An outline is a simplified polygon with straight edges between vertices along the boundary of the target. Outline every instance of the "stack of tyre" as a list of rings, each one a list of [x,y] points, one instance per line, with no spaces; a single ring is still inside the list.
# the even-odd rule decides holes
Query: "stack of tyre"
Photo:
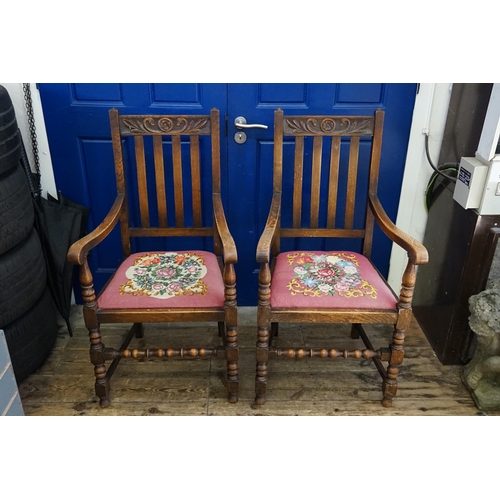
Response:
[[[34,372],[43,364],[53,347],[57,336],[57,319],[56,310],[47,286],[47,270],[38,233],[34,230],[34,210],[32,198],[26,175],[21,163],[22,144],[12,101],[6,89],[0,85],[0,328],[4,331],[14,372],[18,383]]]

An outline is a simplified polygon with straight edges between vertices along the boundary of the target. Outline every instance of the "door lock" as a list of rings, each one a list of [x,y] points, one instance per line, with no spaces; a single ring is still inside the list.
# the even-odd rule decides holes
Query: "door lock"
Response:
[[[245,133],[246,132],[236,132],[234,136],[235,142],[239,144],[242,144],[246,142],[247,137]]]

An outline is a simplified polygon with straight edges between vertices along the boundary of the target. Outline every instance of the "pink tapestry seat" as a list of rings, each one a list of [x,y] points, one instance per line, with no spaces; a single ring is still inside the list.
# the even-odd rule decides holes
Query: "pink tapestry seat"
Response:
[[[216,257],[213,253],[202,251],[180,251],[178,252],[145,252],[133,254],[124,261],[117,270],[114,276],[98,299],[98,308],[103,309],[185,308],[224,307],[224,286],[220,269]]]
[[[278,255],[271,285],[271,308],[319,308],[388,309],[392,310],[396,309],[397,300],[393,293],[371,264],[368,259],[358,253],[338,251],[325,252],[315,251],[284,252]]]

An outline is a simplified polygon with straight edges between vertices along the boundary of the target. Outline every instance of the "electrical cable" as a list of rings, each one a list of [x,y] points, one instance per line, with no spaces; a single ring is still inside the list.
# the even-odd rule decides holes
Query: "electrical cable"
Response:
[[[456,184],[458,172],[460,164],[458,163],[447,162],[442,164],[437,167],[434,165],[430,157],[428,141],[429,135],[425,133],[425,148],[427,160],[434,171],[429,180],[425,193],[425,208],[428,213],[432,202],[432,197],[436,183],[436,180],[441,176]],[[446,172],[454,173],[455,176],[446,174]]]
[[[427,186],[425,193],[425,209],[428,214],[431,204],[431,198],[434,191],[436,181],[439,177],[442,172],[448,171],[453,172],[457,172],[456,168],[452,167],[444,168],[439,173],[435,172],[432,174]]]
[[[445,163],[437,167],[433,163],[430,157],[429,149],[428,144],[429,134],[425,134],[425,148],[427,159],[430,165],[437,174],[442,176],[446,178],[455,183],[456,183],[456,177],[450,176],[442,171],[450,168],[454,168],[458,171],[459,163]]]

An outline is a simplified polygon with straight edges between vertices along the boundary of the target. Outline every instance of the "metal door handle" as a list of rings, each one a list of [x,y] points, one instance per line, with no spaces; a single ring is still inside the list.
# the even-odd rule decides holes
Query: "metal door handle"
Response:
[[[235,119],[234,124],[238,129],[246,129],[253,128],[268,129],[268,125],[258,124],[248,124],[246,123],[246,119],[244,117],[240,116]]]

